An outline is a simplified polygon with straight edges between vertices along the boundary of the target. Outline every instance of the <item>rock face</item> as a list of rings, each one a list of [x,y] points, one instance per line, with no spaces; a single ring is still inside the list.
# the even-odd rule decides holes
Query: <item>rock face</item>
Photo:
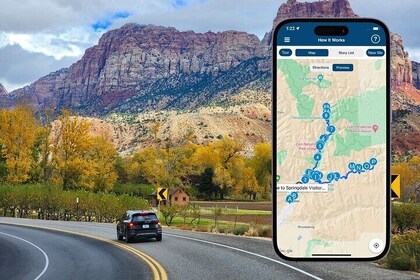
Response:
[[[404,49],[403,45],[403,41],[400,35],[395,33],[391,33],[391,82],[393,86],[399,86],[405,83],[412,84],[412,67],[410,59],[408,53]]]
[[[107,32],[100,39],[98,45],[87,49],[83,57],[69,68],[60,70],[46,76],[29,86],[16,91],[12,94],[15,99],[26,97],[34,107],[71,108],[75,111],[88,115],[102,115],[118,109],[123,102],[126,107],[132,105],[129,101],[131,97],[135,97],[137,107],[131,109],[141,111],[145,109],[159,109],[176,106],[174,102],[182,94],[183,99],[193,99],[191,93],[203,90],[204,101],[211,98],[211,92],[204,90],[208,85],[243,63],[248,62],[248,67],[254,66],[257,61],[248,61],[256,58],[261,44],[257,36],[242,32],[235,31],[198,33],[192,31],[180,32],[174,28],[149,25],[128,24],[120,28]],[[239,80],[238,87],[261,76],[255,77],[244,77],[243,81]]]
[[[418,89],[420,89],[420,63],[412,61],[412,80],[413,86],[417,88]]]
[[[0,95],[6,95],[8,93],[5,87],[0,83]]]

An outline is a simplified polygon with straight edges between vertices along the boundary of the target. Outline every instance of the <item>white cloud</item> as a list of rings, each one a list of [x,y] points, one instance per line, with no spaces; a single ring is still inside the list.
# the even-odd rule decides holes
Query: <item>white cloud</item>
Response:
[[[0,84],[1,84],[5,87],[8,92],[10,92],[16,89],[21,88],[27,85],[28,84],[22,83],[24,84],[17,84],[11,83],[4,79],[1,79],[0,77]]]
[[[40,53],[49,56],[51,56],[58,60],[62,59],[64,57],[73,57],[80,58],[83,54],[87,46],[94,45],[97,41],[100,34],[89,32],[89,29],[85,27],[72,27],[58,34],[48,33],[36,33],[32,34],[12,33],[2,33],[0,36],[4,38],[0,40],[3,47],[9,45],[17,45],[28,52],[35,53]]]
[[[271,29],[273,21],[279,6],[287,0],[243,0],[239,1],[229,0],[112,0],[97,0],[93,1],[79,0],[19,0],[2,0],[0,12],[0,51],[11,46],[17,46],[28,54],[25,62],[17,57],[11,57],[8,62],[11,67],[18,63],[22,72],[26,63],[32,67],[36,63],[40,63],[42,57],[48,57],[49,66],[42,68],[46,71],[61,64],[66,65],[79,59],[87,48],[96,44],[99,38],[106,30],[116,28],[128,22],[173,26],[180,30],[193,30],[197,32],[235,30],[244,31],[255,34],[261,38]],[[419,31],[420,25],[414,24],[417,20],[417,12],[420,8],[420,0],[406,0],[402,6],[399,1],[389,0],[366,1],[362,0],[350,0],[352,7],[361,16],[380,18],[389,25],[391,31],[400,33],[403,37],[405,46],[413,60],[420,61],[419,47],[420,43]],[[34,77],[30,75],[21,75],[28,80],[18,82],[9,80],[17,73],[16,68],[3,67],[0,79],[6,80],[12,87],[25,83],[33,82]],[[127,18],[116,17],[117,13],[128,14]],[[94,28],[96,23],[106,28]],[[5,52],[12,51],[8,48]]]

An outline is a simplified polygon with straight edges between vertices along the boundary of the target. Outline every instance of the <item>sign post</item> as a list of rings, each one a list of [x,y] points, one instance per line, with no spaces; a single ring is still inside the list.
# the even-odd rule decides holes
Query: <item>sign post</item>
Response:
[[[168,198],[168,189],[164,188],[157,188],[157,193],[156,191],[158,203],[158,210],[160,213],[160,205],[162,200],[167,200]]]
[[[76,200],[76,207],[77,217],[76,218],[78,222],[79,220],[79,205],[78,207],[79,203],[79,197],[77,197]]]

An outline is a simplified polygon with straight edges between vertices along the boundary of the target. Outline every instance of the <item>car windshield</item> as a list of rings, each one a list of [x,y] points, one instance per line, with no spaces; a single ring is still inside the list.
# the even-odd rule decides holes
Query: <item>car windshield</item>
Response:
[[[133,222],[141,222],[150,220],[154,220],[157,219],[156,215],[154,213],[151,213],[144,215],[145,214],[141,215],[134,215],[133,218]]]

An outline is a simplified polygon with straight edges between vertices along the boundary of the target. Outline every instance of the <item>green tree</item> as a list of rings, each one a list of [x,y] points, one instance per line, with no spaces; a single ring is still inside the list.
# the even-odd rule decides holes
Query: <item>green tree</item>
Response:
[[[213,180],[214,172],[212,168],[207,168],[200,174],[199,179],[199,181],[196,187],[197,191],[198,191],[199,195],[206,199],[210,199],[218,193],[220,192],[220,188],[215,184],[214,185]]]

